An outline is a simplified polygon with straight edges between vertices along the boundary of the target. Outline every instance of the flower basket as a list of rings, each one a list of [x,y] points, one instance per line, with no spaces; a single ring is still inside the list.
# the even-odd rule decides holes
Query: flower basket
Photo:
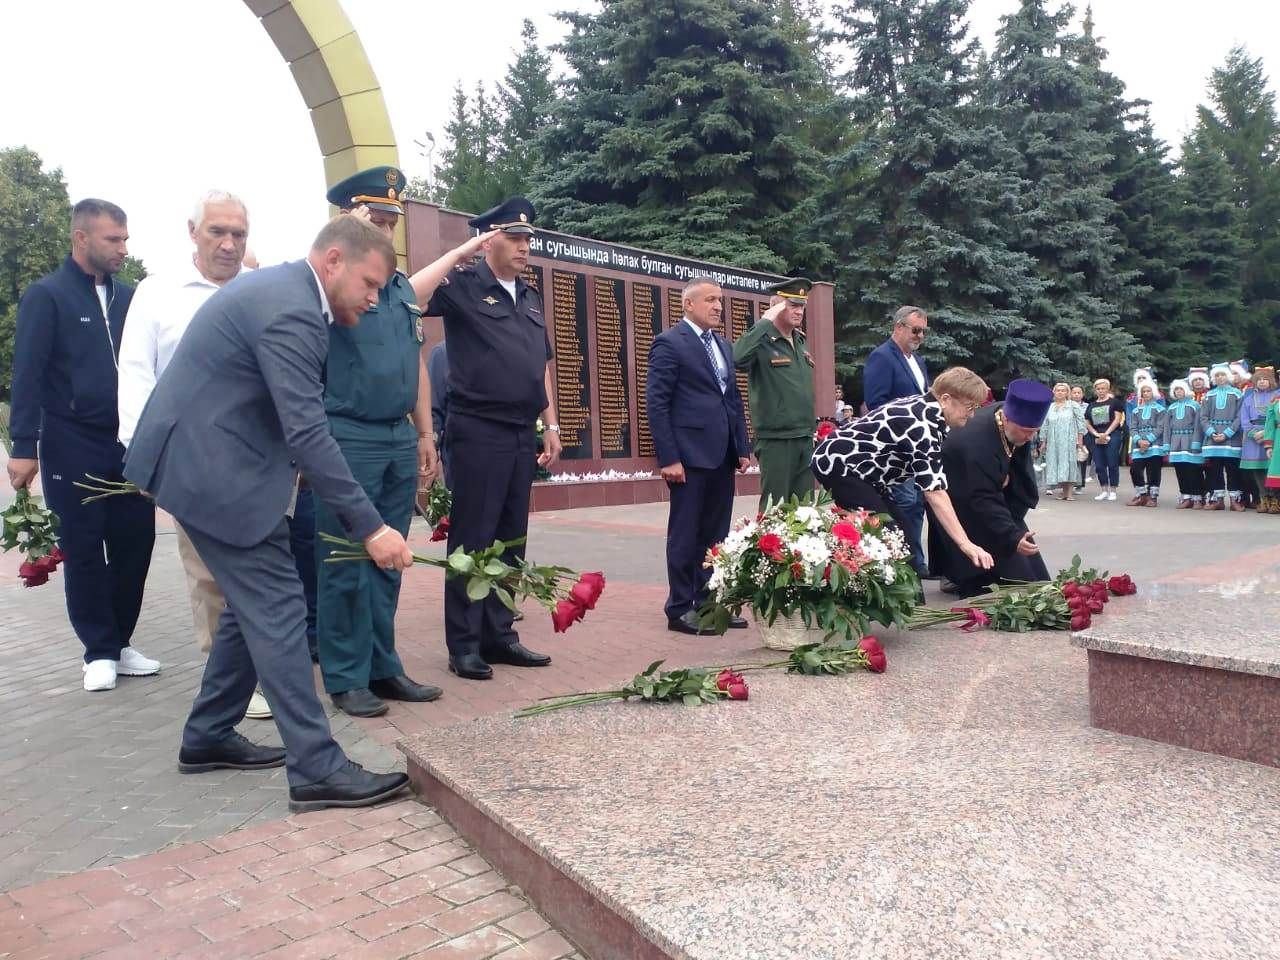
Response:
[[[699,610],[699,624],[721,633],[727,628],[730,616],[749,607],[759,624],[767,646],[785,650],[838,637],[851,639],[865,634],[871,621],[887,626],[906,626],[913,611],[920,582],[910,564],[910,551],[900,530],[887,524],[889,517],[872,515],[863,510],[848,511],[835,506],[826,492],[771,505],[757,516],[737,520],[723,542],[712,547],[704,564],[710,568],[708,601]]]
[[[825,631],[810,629],[799,615],[778,615],[771,626],[764,617],[757,616],[756,620],[764,646],[771,649],[790,651],[802,645],[823,641]]]

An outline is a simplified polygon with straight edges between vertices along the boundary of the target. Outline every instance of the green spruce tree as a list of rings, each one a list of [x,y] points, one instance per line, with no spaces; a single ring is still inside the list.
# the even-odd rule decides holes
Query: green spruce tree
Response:
[[[561,14],[572,29],[560,49],[571,73],[537,148],[540,164],[532,192],[542,220],[560,230],[753,268],[785,271],[816,211],[815,189],[821,182],[818,157],[802,136],[798,92],[812,87],[817,69],[811,54],[785,29],[778,0],[603,0],[598,12]]]
[[[551,57],[538,44],[537,33],[532,21],[525,19],[522,28],[522,47],[507,72],[498,94],[501,116],[501,127],[499,133],[498,173],[501,189],[505,196],[527,194],[530,189],[537,150],[536,141],[538,135],[549,122],[555,98],[555,88],[551,73]]]
[[[1182,145],[1180,189],[1181,201],[1179,225],[1186,244],[1182,272],[1188,310],[1199,332],[1197,366],[1238,359],[1245,346],[1243,291],[1243,269],[1250,251],[1243,233],[1243,219],[1237,205],[1231,168],[1203,122]]]
[[[1124,381],[1145,356],[1140,346],[1120,324],[1120,305],[1134,302],[1133,278],[1117,267],[1120,248],[1110,181],[1104,170],[1110,161],[1109,136],[1097,125],[1097,88],[1071,58],[1078,55],[1079,40],[1066,30],[1074,11],[1069,4],[1050,15],[1043,0],[1022,0],[1016,13],[1003,17],[994,58],[994,103],[1008,138],[1021,157],[1026,217],[1015,247],[1035,260],[1038,275],[1048,287],[1027,306],[1034,336],[1052,361],[1053,375],[1073,379],[1103,375]]]
[[[968,0],[854,0],[833,9],[839,27],[834,35],[851,49],[851,69],[846,78],[854,98],[856,122],[865,126],[865,137],[833,161],[833,180],[842,181],[848,173],[865,172],[856,190],[833,194],[821,225],[837,247],[837,280],[843,311],[842,347],[860,358],[886,335],[888,317],[903,303],[919,305],[930,314],[930,335],[924,351],[939,365],[962,362],[1001,385],[1015,375],[1044,373],[1050,362],[1035,342],[1024,312],[1044,288],[1028,255],[1008,249],[1007,238],[1016,235],[1021,217],[1017,160],[976,95],[977,41],[967,37]]]

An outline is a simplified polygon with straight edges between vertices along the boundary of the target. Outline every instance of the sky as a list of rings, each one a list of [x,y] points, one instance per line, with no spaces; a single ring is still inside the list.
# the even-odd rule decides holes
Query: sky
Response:
[[[300,257],[327,213],[323,167],[307,112],[285,62],[242,0],[4,0],[5,36],[31,40],[7,44],[0,62],[0,147],[28,145],[67,178],[72,200],[94,195],[119,203],[130,216],[131,250],[153,272],[180,266],[190,255],[185,223],[199,194],[214,187],[242,195],[250,211],[250,244],[264,264]],[[410,177],[427,173],[427,159],[415,144],[430,129],[441,145],[453,84],[498,81],[520,43],[521,19],[532,19],[544,44],[562,38],[565,26],[553,14],[564,9],[594,9],[593,0],[471,0],[343,0],[384,92],[399,147],[401,166]],[[1148,99],[1158,135],[1175,146],[1194,123],[1196,104],[1204,102],[1207,77],[1237,43],[1263,59],[1273,82],[1280,65],[1280,4],[1265,0],[1094,0],[1095,28],[1110,56],[1107,67],[1127,85],[1128,96]],[[975,34],[990,48],[1001,16],[1017,8],[1017,0],[974,0],[969,15]]]

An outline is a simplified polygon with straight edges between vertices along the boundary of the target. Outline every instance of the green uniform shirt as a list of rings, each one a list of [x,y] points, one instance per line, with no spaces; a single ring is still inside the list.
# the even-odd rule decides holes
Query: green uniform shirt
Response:
[[[414,431],[405,419],[416,405],[419,380],[419,361],[422,342],[421,316],[412,287],[404,274],[397,271],[379,292],[378,303],[363,314],[355,327],[330,324],[324,402],[335,438],[360,439],[361,424],[372,423],[384,427],[404,420],[406,436]]]
[[[802,331],[794,330],[790,344],[771,321],[760,321],[742,335],[734,345],[734,365],[748,374],[752,424],[757,438],[772,439],[807,437],[813,433],[815,421],[812,363],[805,354],[805,337]]]

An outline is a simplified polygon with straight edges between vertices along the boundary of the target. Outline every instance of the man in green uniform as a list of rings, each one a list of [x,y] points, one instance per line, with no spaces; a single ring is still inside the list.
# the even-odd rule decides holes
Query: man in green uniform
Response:
[[[422,357],[423,332],[417,298],[408,278],[398,270],[380,291],[377,305],[368,309],[359,326],[330,325],[324,401],[330,428],[351,470],[388,526],[407,536],[418,490],[428,486],[435,472],[437,459],[432,430],[429,380]],[[384,700],[429,701],[441,696],[441,688],[416,683],[406,677],[394,643],[394,622],[401,582],[401,573],[366,563],[324,563],[328,549],[318,549],[317,646],[324,684],[335,705],[352,716],[378,716],[390,709]],[[406,180],[397,168],[384,166],[362,171],[332,187],[328,201],[392,235],[403,208],[399,197]],[[322,503],[317,510],[317,532],[346,536],[336,516]]]
[[[755,453],[761,469],[761,511],[769,501],[778,502],[810,494],[815,486],[810,466],[815,428],[813,361],[805,346],[805,336],[801,328],[811,281],[797,277],[766,288],[773,293],[770,306],[758,323],[744,333],[734,345],[734,366],[748,374],[751,419],[755,435]]]

